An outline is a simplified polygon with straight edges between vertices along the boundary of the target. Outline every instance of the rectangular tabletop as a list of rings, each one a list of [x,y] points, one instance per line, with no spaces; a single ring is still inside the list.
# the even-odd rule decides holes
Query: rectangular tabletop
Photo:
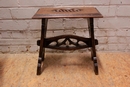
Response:
[[[37,19],[46,18],[102,18],[103,17],[99,11],[94,7],[43,7],[45,8],[40,8],[33,17],[33,18]]]

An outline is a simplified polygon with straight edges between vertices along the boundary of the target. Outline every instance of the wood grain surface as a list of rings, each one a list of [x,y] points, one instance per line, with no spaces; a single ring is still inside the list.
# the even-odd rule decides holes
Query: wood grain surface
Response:
[[[40,8],[33,17],[34,18],[38,19],[41,18],[92,18],[90,17],[95,18],[102,18],[103,17],[99,11],[95,8],[93,7],[43,7],[45,8]]]

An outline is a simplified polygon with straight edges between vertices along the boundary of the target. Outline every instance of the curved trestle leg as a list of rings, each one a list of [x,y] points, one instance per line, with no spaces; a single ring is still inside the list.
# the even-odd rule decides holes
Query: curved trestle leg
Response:
[[[88,25],[89,33],[91,40],[91,44],[92,42],[91,47],[91,58],[94,64],[94,71],[97,76],[98,74],[98,66],[96,54],[95,44],[95,40],[93,39],[95,39],[94,34],[94,22],[93,18],[88,18]]]
[[[40,46],[39,55],[37,69],[37,75],[40,75],[42,71],[41,69],[43,61],[44,61],[45,49],[44,44],[44,40],[46,36],[47,24],[47,19],[42,19],[41,33]]]

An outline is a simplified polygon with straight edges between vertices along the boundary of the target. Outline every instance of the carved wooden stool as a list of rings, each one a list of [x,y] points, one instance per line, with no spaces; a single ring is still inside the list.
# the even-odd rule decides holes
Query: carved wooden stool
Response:
[[[37,45],[40,46],[38,62],[37,71],[37,75],[40,75],[41,73],[42,62],[44,61],[45,48],[49,48],[63,50],[74,50],[83,48],[87,48],[90,47],[91,49],[91,57],[93,61],[94,65],[94,71],[97,76],[98,74],[98,67],[96,54],[95,45],[98,45],[98,40],[94,38],[94,18],[101,18],[103,17],[97,9],[93,7],[43,7],[45,8],[40,8],[33,17],[33,18],[38,19],[42,19],[41,32],[41,39],[37,41]],[[53,19],[55,18],[86,18],[88,21],[88,26],[90,37],[91,38],[79,37],[81,36],[67,35],[62,35],[54,37],[48,38],[46,38],[47,24],[48,19]],[[53,42],[57,43],[54,46],[54,44],[52,45]],[[79,42],[83,42],[85,44],[80,44]],[[59,42],[60,39],[62,39],[62,42]],[[75,41],[71,40],[73,39],[77,41]],[[72,45],[74,46],[69,46]]]

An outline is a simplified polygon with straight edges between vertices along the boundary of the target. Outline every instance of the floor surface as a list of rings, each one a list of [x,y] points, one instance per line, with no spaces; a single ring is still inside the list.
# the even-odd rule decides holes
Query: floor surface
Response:
[[[36,71],[38,54],[0,54],[0,87],[130,87],[130,53],[116,52],[99,52],[97,53],[98,59],[99,71],[99,75],[95,75],[93,69],[93,63],[90,58],[90,53],[46,53],[46,57],[44,63],[43,71],[41,75],[39,76],[36,75]]]

